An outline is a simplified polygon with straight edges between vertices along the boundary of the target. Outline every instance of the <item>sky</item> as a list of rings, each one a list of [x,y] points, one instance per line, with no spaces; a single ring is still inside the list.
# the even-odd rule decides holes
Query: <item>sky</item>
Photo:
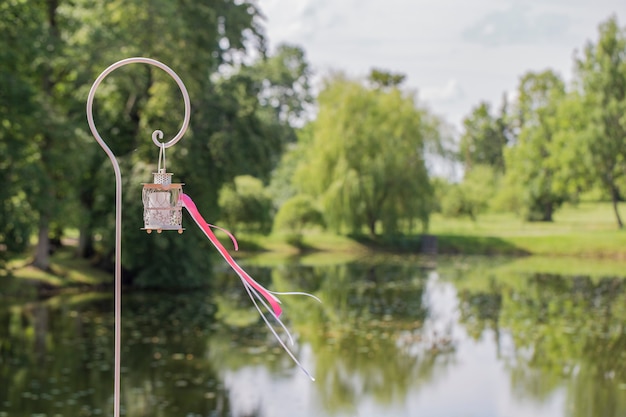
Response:
[[[341,70],[354,77],[365,77],[373,67],[407,75],[405,87],[416,90],[419,101],[459,130],[465,117],[482,101],[488,101],[494,110],[499,108],[504,94],[513,94],[522,75],[528,71],[556,70],[566,81],[571,80],[575,53],[583,49],[587,42],[597,40],[599,24],[613,15],[617,16],[620,26],[626,26],[626,0],[352,0],[256,0],[265,19],[264,24],[271,49],[284,42],[302,46],[318,80],[332,71]]]

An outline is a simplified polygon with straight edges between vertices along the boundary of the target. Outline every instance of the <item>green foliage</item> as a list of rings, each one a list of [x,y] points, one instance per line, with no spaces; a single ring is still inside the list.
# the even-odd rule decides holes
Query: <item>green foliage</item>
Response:
[[[276,209],[301,192],[320,202],[327,222],[336,230],[391,235],[420,223],[425,229],[435,202],[424,159],[433,154],[444,154],[443,123],[416,103],[412,93],[401,90],[405,75],[374,69],[363,82],[337,77],[328,79],[320,95],[318,119],[301,129],[313,101],[310,86],[311,70],[301,47],[283,44],[267,55],[259,8],[249,1],[185,2],[128,0],[106,2],[45,0],[38,2],[7,0],[0,2],[0,172],[4,182],[0,194],[0,257],[25,250],[35,231],[39,239],[35,265],[47,269],[50,237],[66,227],[79,228],[79,254],[109,268],[113,261],[114,193],[111,165],[86,128],[84,109],[86,94],[95,77],[110,64],[126,56],[149,56],[164,62],[178,73],[191,95],[192,125],[182,142],[168,152],[168,168],[212,217],[219,215],[218,193],[225,183],[222,216],[230,226],[267,232],[271,225],[270,197]],[[518,99],[512,112],[504,106],[496,116],[485,102],[478,105],[465,120],[461,148],[467,176],[460,185],[438,190],[438,203],[446,214],[476,216],[493,207],[517,210],[526,219],[550,220],[563,202],[576,200],[580,192],[596,187],[612,200],[618,224],[622,225],[617,204],[626,194],[626,36],[614,17],[600,25],[598,41],[587,45],[578,59],[575,88],[566,94],[564,83],[552,72],[526,74],[520,82]],[[178,86],[159,69],[144,64],[117,69],[99,88],[94,107],[96,125],[121,162],[124,181],[124,270],[129,282],[144,286],[203,286],[206,269],[204,237],[190,230],[182,240],[172,235],[152,236],[136,233],[141,221],[138,184],[149,180],[158,152],[148,137],[154,129],[164,130],[166,139],[176,134],[184,114]],[[239,176],[253,176],[272,185],[266,191],[256,182],[249,195],[237,188]],[[187,265],[181,269],[176,262],[156,262],[151,252],[166,249]],[[494,197],[495,177],[482,171],[482,164],[506,176]],[[293,208],[292,219],[305,216]]]
[[[435,213],[442,213],[442,207],[441,202],[445,197],[452,184],[448,179],[441,177],[436,176],[431,178],[431,185],[433,189],[433,198],[432,211]]]
[[[191,99],[191,128],[180,143],[168,150],[168,168],[175,173],[176,181],[186,183],[185,192],[192,196],[209,220],[218,216],[218,191],[223,183],[243,173],[266,177],[274,166],[285,142],[290,139],[289,127],[275,115],[274,109],[260,102],[261,91],[274,85],[265,73],[256,66],[265,60],[265,47],[261,32],[258,8],[247,2],[153,2],[148,8],[142,0],[95,5],[79,12],[89,24],[83,31],[91,48],[99,51],[87,84],[108,65],[120,58],[120,48],[129,56],[148,56],[158,59],[172,68],[185,83]],[[149,139],[149,133],[155,129],[163,130],[167,140],[178,131],[183,115],[183,106],[178,88],[171,78],[157,68],[144,65],[133,65],[115,70],[101,86],[96,97],[95,118],[100,131],[120,160],[125,183],[124,208],[124,224],[141,226],[141,208],[137,199],[139,183],[149,181],[158,152]],[[123,263],[126,278],[133,284],[144,287],[194,287],[208,284],[210,264],[206,254],[211,251],[201,233],[190,226],[183,236],[168,234],[149,236],[127,225],[123,230]],[[110,168],[100,149],[94,145],[89,171],[103,173],[84,177],[80,187],[85,220],[81,229],[87,237],[101,233],[104,239],[95,247],[104,265],[112,263],[113,200]],[[238,63],[250,52],[259,54],[259,59],[249,67]],[[157,32],[144,30],[155,24],[162,28]]]
[[[444,216],[451,217],[459,217],[468,213],[465,207],[465,197],[461,189],[460,184],[449,183],[447,184],[438,184],[442,187],[440,196],[438,202],[439,210]],[[472,218],[471,214],[469,218]]]
[[[566,196],[570,200],[576,201],[583,190],[588,190],[593,188],[597,181],[593,180],[593,175],[590,168],[590,156],[585,144],[587,137],[586,132],[588,121],[584,101],[579,92],[573,91],[558,101],[553,121],[554,125],[551,146],[552,151],[545,163],[553,168],[552,187],[556,194]]]
[[[224,185],[220,191],[218,202],[221,212],[221,218],[225,224],[232,230],[255,232],[266,234],[271,230],[272,220],[272,215],[271,211],[272,207],[271,200],[261,180],[250,176],[245,175],[235,177],[233,182]]]
[[[210,284],[212,264],[209,255],[216,251],[188,216],[184,216],[183,225],[187,230],[181,235],[175,232],[149,233],[139,229],[143,226],[142,184],[135,180],[142,177],[151,180],[150,167],[140,162],[131,166],[123,160],[122,171],[130,174],[122,177],[124,188],[122,218],[122,255],[123,277],[125,284],[141,288],[172,289],[184,289],[205,287]],[[113,253],[115,246],[113,234],[103,233],[95,258],[99,260],[99,266],[112,271],[114,261]],[[114,195],[109,176],[108,180],[110,195],[97,205],[112,206]],[[106,225],[114,222],[113,213],[107,212],[108,216],[102,224]],[[208,219],[211,213],[205,211],[201,201],[196,200],[199,208]]]
[[[578,200],[580,193],[602,186],[603,194],[612,200],[618,227],[623,225],[617,206],[626,191],[626,122],[623,116],[626,112],[626,31],[618,26],[616,17],[612,17],[600,25],[598,42],[588,42],[581,56],[576,58],[576,78],[569,93],[560,77],[551,70],[535,73],[529,72],[521,77],[516,101],[509,113],[504,105],[499,117],[495,118],[490,114],[488,104],[482,102],[464,121],[465,131],[461,140],[461,155],[467,171],[476,163],[484,163],[505,169],[505,176],[491,204],[493,208],[515,211],[526,220],[552,221],[555,212],[564,202]],[[464,211],[460,189],[452,189],[449,197],[453,211]],[[509,147],[502,148],[508,141]]]
[[[487,165],[492,167],[500,173],[504,172],[504,158],[503,151],[507,143],[507,130],[505,108],[504,104],[502,114],[497,117],[492,116],[489,103],[481,102],[478,106],[474,107],[470,115],[466,117],[463,121],[464,132],[461,137],[460,148],[460,156],[466,170],[470,170],[474,165],[481,164]]]
[[[456,184],[449,184],[441,197],[441,212],[445,215],[451,217],[458,217],[466,215],[474,222],[478,215],[488,209],[489,203],[495,192],[497,179],[494,169],[490,166],[486,165],[479,165],[472,168],[465,176],[463,182]]]
[[[321,212],[316,206],[315,202],[310,196],[304,195],[296,195],[288,200],[281,206],[276,215],[274,221],[274,229],[279,230],[287,230],[296,233],[300,233],[306,226],[324,226],[324,220]]]
[[[626,192],[624,177],[626,176],[626,107],[626,28],[620,28],[615,16],[600,25],[597,43],[588,43],[584,49],[582,56],[576,59],[578,82],[584,94],[585,111],[587,122],[583,138],[587,165],[593,178],[610,194],[614,207],[614,212],[618,226],[622,229],[623,223],[616,206]]]
[[[278,119],[291,125],[298,123],[303,116],[307,108],[313,101],[310,84],[311,71],[303,49],[294,45],[280,44],[273,55],[261,60],[250,68],[250,73],[259,80],[262,85],[262,89],[259,95],[261,104],[273,109]]]
[[[238,175],[251,175],[268,182],[270,174],[277,164],[287,144],[295,141],[295,133],[291,123],[301,115],[302,109],[310,99],[308,63],[304,59],[303,53],[295,47],[279,48],[277,56],[263,57],[249,66],[242,65],[225,76],[214,76],[215,84],[211,84],[198,92],[197,103],[192,102],[192,108],[196,109],[192,135],[197,140],[183,141],[182,148],[174,157],[187,168],[183,178],[190,187],[190,193],[210,203],[213,209],[217,210],[217,192],[222,184],[231,180]],[[296,104],[301,98],[305,103]],[[281,70],[281,65],[290,66]],[[189,75],[192,79],[198,75]]]
[[[4,184],[0,188],[0,268],[6,255],[23,251],[29,243],[30,236],[33,230],[33,215],[31,203],[28,198],[28,193],[32,191],[35,183],[32,166],[35,158],[35,148],[30,138],[35,132],[36,119],[34,115],[37,107],[35,90],[29,81],[29,63],[35,54],[34,47],[27,41],[38,31],[31,15],[33,11],[22,2],[7,1],[0,4],[0,31],[2,35],[0,39],[0,153],[2,157],[0,161],[0,176]]]
[[[39,229],[38,266],[47,267],[47,245],[52,228],[77,227],[80,232],[78,252],[83,257],[89,257],[107,269],[113,262],[114,188],[110,162],[88,132],[84,114],[86,94],[97,75],[116,60],[134,55],[155,58],[172,68],[184,82],[191,97],[191,128],[180,143],[168,152],[168,167],[196,201],[202,201],[203,213],[218,213],[217,194],[222,184],[244,173],[267,179],[279,160],[285,145],[296,140],[292,125],[311,101],[309,83],[310,71],[302,50],[294,46],[280,46],[274,54],[267,56],[259,7],[249,2],[185,2],[129,0],[94,3],[86,0],[29,2],[10,0],[0,3],[0,127],[1,174],[6,182],[0,193],[0,249],[24,250],[34,228]],[[138,183],[149,181],[158,153],[149,136],[155,128],[164,131],[166,140],[174,136],[183,120],[183,107],[178,86],[167,74],[155,67],[139,64],[120,67],[99,86],[94,105],[94,117],[99,131],[120,162],[124,184],[124,276],[129,282],[145,286],[197,286],[208,266],[201,238],[188,231],[192,244],[172,235],[149,237],[136,231],[141,224]],[[186,267],[163,261],[156,266],[150,251],[165,247]]]
[[[65,215],[73,197],[72,180],[65,170],[64,160],[77,158],[81,149],[79,141],[67,140],[68,133],[76,130],[77,120],[68,113],[76,107],[75,88],[76,84],[74,64],[69,64],[75,52],[68,49],[68,41],[63,35],[63,29],[76,23],[57,1],[49,1],[32,3],[10,0],[0,4],[0,30],[3,34],[0,43],[0,134],[5,161],[0,169],[9,182],[3,197],[6,222],[12,224],[6,229],[10,236],[2,238],[17,239],[19,250],[25,245],[25,236],[31,229],[20,212],[24,210],[39,230],[40,243],[33,262],[43,270],[49,267],[49,232],[53,223],[64,226],[71,225],[72,217]]]
[[[384,234],[392,234],[398,231],[401,219],[411,223],[416,220],[426,226],[432,203],[432,193],[424,161],[424,142],[437,140],[436,132],[429,124],[426,110],[418,108],[412,95],[393,88],[388,91],[367,89],[359,82],[339,77],[327,80],[324,90],[319,95],[319,113],[313,127],[313,138],[306,150],[307,158],[299,167],[295,178],[297,183],[306,193],[320,198],[328,225],[338,230],[347,229],[358,234],[364,226],[373,236],[379,223]]]
[[[529,72],[522,77],[518,88],[517,113],[516,123],[520,131],[515,144],[504,152],[507,170],[504,183],[506,192],[515,200],[508,204],[518,207],[519,212],[527,221],[552,221],[554,211],[570,197],[562,187],[555,186],[554,178],[559,167],[558,162],[559,149],[555,147],[553,138],[557,130],[556,119],[558,105],[565,95],[565,85],[555,72],[549,70],[539,73]]]
[[[406,74],[395,73],[395,74],[387,71],[376,69],[372,69],[368,77],[368,82],[377,88],[391,88],[400,86],[404,82],[406,78]]]
[[[298,188],[294,181],[294,176],[298,168],[299,164],[307,159],[307,147],[311,143],[313,132],[313,124],[309,123],[296,131],[297,139],[297,143],[290,144],[282,155],[280,160],[277,166],[272,173],[270,183],[268,189],[272,197],[273,203],[276,208],[280,207],[290,198],[298,194]]]

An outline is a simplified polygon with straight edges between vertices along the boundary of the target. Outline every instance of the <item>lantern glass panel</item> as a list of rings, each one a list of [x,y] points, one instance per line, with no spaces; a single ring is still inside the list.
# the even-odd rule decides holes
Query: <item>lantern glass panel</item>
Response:
[[[144,184],[143,192],[144,218],[144,229],[153,230],[151,229],[162,230],[175,230],[182,229],[182,205],[179,200],[182,189],[181,184],[170,184],[166,185],[158,184]]]

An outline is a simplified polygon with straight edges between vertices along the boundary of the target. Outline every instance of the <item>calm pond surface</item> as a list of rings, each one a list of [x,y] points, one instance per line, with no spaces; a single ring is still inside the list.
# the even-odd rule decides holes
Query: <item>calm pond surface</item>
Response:
[[[286,263],[279,266],[246,265],[247,270],[264,284],[277,291],[304,290],[315,294],[323,301],[321,305],[306,297],[282,296],[285,322],[296,338],[294,353],[317,379],[312,383],[282,350],[258,316],[236,276],[228,270],[216,272],[214,288],[189,293],[125,292],[123,299],[122,413],[127,417],[220,416],[246,417],[415,416],[537,417],[626,416],[626,276],[606,276],[540,274],[511,267],[508,261],[443,260],[428,269],[412,257],[320,266]],[[113,303],[110,293],[62,295],[43,301],[24,303],[0,295],[0,417],[67,417],[113,415]]]

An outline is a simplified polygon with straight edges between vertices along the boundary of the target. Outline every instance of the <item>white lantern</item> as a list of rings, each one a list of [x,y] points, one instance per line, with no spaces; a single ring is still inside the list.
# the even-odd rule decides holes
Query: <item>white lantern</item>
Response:
[[[163,169],[158,169],[158,172],[153,173],[154,179],[154,183],[144,183],[143,188],[142,197],[144,209],[144,229],[150,234],[155,229],[159,234],[164,230],[176,230],[180,233],[183,233],[182,222],[182,204],[179,198],[182,192],[182,183],[171,183],[172,173],[168,173]]]

